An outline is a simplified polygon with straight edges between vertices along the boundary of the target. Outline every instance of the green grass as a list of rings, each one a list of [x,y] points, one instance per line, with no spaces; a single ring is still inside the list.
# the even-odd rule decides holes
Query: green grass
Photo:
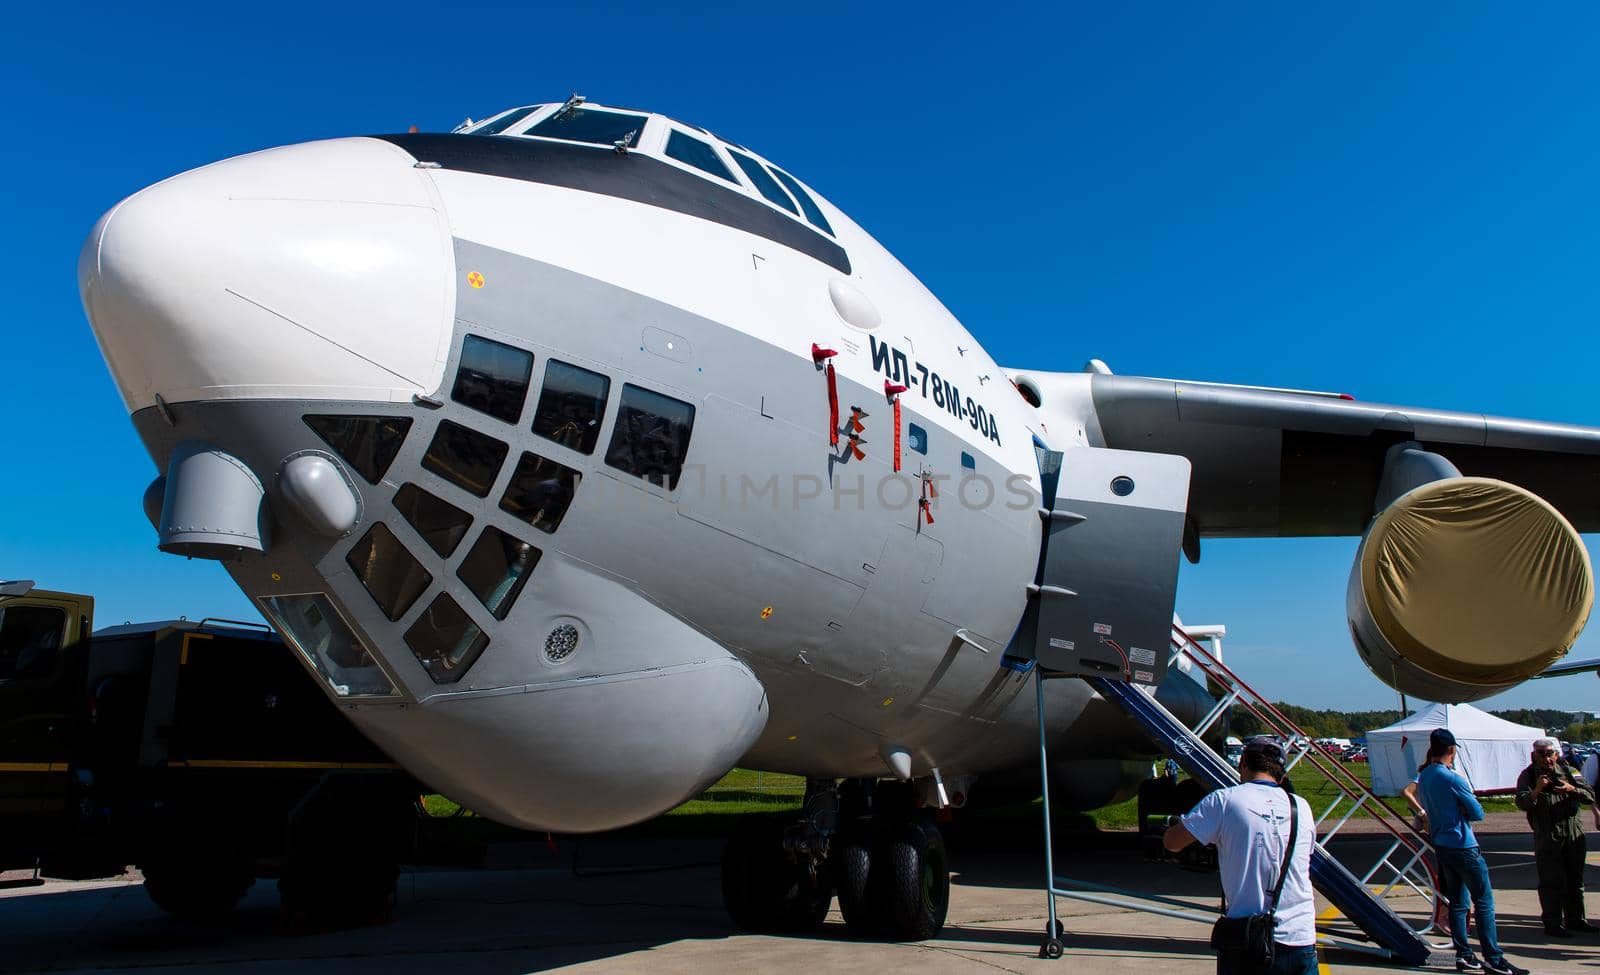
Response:
[[[1297,793],[1306,798],[1317,815],[1321,815],[1339,792],[1331,781],[1313,768],[1306,759],[1290,772],[1290,779]],[[1369,762],[1338,763],[1366,786],[1371,786],[1371,770]],[[1516,811],[1513,800],[1508,797],[1492,797],[1479,800],[1486,812]],[[1403,797],[1380,797],[1390,809],[1407,817],[1411,816],[1411,810]],[[1349,807],[1347,800],[1334,812],[1332,822],[1342,817]],[[1356,818],[1371,818],[1371,813],[1364,807],[1357,811]]]
[[[727,815],[780,812],[799,809],[804,795],[805,779],[801,776],[742,769],[734,769],[702,794],[668,812],[666,816]]]
[[[801,776],[736,768],[701,794],[654,820],[629,828],[639,833],[677,835],[724,830],[740,817],[791,813],[800,808],[806,780]],[[452,832],[486,840],[521,835],[482,818],[441,795],[428,795],[422,801],[431,819],[456,821],[445,827]],[[1134,830],[1137,826],[1137,799],[1131,799],[1088,812],[1063,816],[1064,825],[1107,831]],[[1297,793],[1305,797],[1319,817],[1338,793],[1333,784],[1305,762],[1293,769],[1290,776]],[[968,815],[1004,819],[1037,818],[1040,802],[1036,800],[1007,807],[977,811]],[[1481,801],[1487,812],[1515,811],[1511,798],[1486,798]],[[1365,763],[1346,763],[1342,765],[1364,784],[1370,785],[1370,766]],[[1410,811],[1401,796],[1383,799],[1390,808],[1405,816]],[[1335,822],[1349,807],[1343,803],[1333,816]],[[1361,808],[1354,818],[1370,818],[1371,812]]]

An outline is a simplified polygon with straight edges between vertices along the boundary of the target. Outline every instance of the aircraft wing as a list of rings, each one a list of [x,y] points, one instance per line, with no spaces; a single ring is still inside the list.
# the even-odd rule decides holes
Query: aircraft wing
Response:
[[[1372,519],[1385,453],[1395,443],[1414,441],[1450,460],[1465,475],[1498,478],[1531,490],[1557,507],[1581,533],[1600,531],[1600,429],[1446,411],[1359,402],[1339,395],[1102,374],[1094,374],[1090,388],[1104,447],[1182,454],[1193,464],[1190,499],[1191,537],[1360,535]]]
[[[1579,674],[1600,672],[1600,659],[1591,659],[1578,661],[1558,663],[1547,668],[1534,677],[1538,678],[1548,678],[1569,676]]]

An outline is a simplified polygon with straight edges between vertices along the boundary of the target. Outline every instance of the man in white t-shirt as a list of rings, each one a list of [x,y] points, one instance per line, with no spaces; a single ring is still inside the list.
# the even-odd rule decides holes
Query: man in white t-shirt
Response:
[[[1269,739],[1254,739],[1247,743],[1239,763],[1240,785],[1211,792],[1164,835],[1166,849],[1176,852],[1195,842],[1216,844],[1228,918],[1266,913],[1287,853],[1290,859],[1275,916],[1275,959],[1272,967],[1258,972],[1239,969],[1237,960],[1219,954],[1218,975],[1317,975],[1315,912],[1310,874],[1311,852],[1315,842],[1314,816],[1306,800],[1285,791],[1280,784],[1284,776],[1285,755],[1279,744]],[[1298,826],[1294,849],[1288,852],[1291,823],[1291,802],[1298,808]]]

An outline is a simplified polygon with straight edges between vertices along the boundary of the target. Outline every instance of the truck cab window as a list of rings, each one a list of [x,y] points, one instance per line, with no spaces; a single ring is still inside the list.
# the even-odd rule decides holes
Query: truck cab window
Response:
[[[619,411],[606,457],[608,465],[670,489],[675,488],[681,474],[692,432],[695,410],[694,405],[630,384],[624,384]]]
[[[58,660],[66,621],[65,611],[55,607],[21,605],[0,608],[0,681],[44,677],[52,673]]]
[[[552,358],[547,363],[544,381],[533,423],[533,432],[582,453],[592,453],[596,444],[609,392],[609,377]]]
[[[529,383],[533,362],[532,354],[524,350],[469,334],[464,340],[457,373],[451,396],[457,402],[507,422],[516,422],[519,418]]]

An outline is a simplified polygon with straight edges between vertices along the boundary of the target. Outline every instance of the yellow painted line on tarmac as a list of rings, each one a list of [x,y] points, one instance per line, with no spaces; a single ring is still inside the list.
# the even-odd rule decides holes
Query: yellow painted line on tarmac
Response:
[[[1329,975],[1330,968],[1325,959],[1325,947],[1322,933],[1318,932],[1316,943],[1317,965],[1319,975]],[[1343,917],[1342,913],[1336,906],[1329,906],[1318,914],[1316,918],[1317,922],[1329,921],[1337,917]]]
[[[63,772],[68,770],[68,764],[63,762],[0,762],[0,772]]]

